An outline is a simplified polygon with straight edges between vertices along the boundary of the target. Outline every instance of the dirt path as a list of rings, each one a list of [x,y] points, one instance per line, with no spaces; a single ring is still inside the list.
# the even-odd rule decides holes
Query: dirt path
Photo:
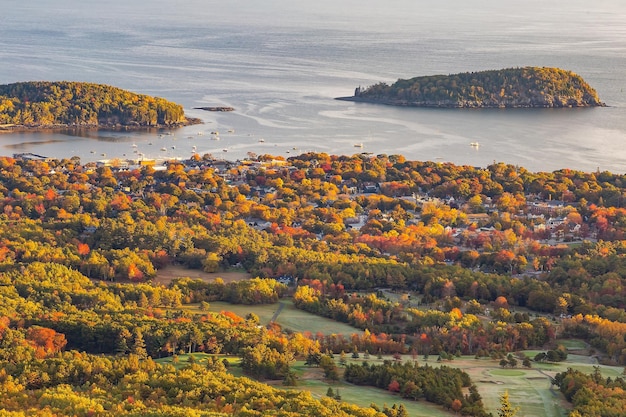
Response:
[[[271,323],[275,322],[282,310],[284,309],[285,305],[283,302],[280,302],[278,308],[270,320],[270,324]]]
[[[202,270],[189,269],[179,266],[171,266],[171,265],[157,271],[157,275],[152,282],[168,286],[174,279],[188,277],[194,279],[201,279],[204,281],[210,282],[219,277],[223,279],[226,283],[252,278],[250,274],[246,272],[232,271],[227,272],[209,273],[201,271]]]

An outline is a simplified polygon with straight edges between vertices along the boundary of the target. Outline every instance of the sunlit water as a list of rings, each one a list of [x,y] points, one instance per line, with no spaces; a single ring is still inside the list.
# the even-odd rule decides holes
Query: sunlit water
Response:
[[[159,136],[159,132],[20,133],[0,136],[0,154],[30,152],[59,158],[78,156],[84,161],[121,157],[188,157],[194,151],[228,159],[244,158],[249,152],[289,156],[308,151],[348,154],[362,152],[402,154],[411,159],[444,161],[483,166],[499,160],[537,170],[574,169],[626,172],[626,5],[618,0],[589,1],[574,0],[507,2],[492,0],[392,1],[354,0],[305,2],[300,0],[232,1],[108,1],[31,0],[10,3],[0,14],[0,83],[35,80],[70,80],[106,83],[141,93],[161,96],[184,105],[188,115],[202,118],[205,123]],[[415,76],[522,66],[558,66],[583,75],[610,107],[593,109],[517,110],[411,109],[338,101],[333,97],[351,95],[355,87]],[[237,111],[226,113],[203,112],[192,107],[230,105]],[[219,140],[212,140],[211,131],[220,131]]]

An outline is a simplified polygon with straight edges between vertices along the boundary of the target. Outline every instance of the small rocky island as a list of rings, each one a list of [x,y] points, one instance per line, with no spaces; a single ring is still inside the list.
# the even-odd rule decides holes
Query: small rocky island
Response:
[[[56,128],[95,128],[122,129],[160,127],[177,127],[200,123],[200,119],[186,118],[182,106],[161,98],[138,94],[107,85],[79,82],[45,82],[37,81],[0,85],[0,129],[5,131],[51,129]]]
[[[211,106],[207,107],[194,107],[194,109],[215,112],[230,112],[236,110],[232,107],[228,106]]]
[[[354,96],[337,98],[341,100],[374,103],[398,106],[444,108],[551,108],[592,107],[605,106],[598,96],[595,90],[578,75],[570,71],[557,68],[524,67],[447,75],[421,76],[409,79],[400,79],[391,85],[380,83],[363,89],[357,87]]]

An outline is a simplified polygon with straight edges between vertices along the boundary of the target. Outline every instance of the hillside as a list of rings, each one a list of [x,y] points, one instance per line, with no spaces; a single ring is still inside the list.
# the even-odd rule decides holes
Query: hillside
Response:
[[[81,163],[80,158],[42,159],[32,155],[0,158],[0,416],[56,416],[325,417],[476,416],[492,415],[505,388],[516,391],[511,403],[521,405],[520,416],[556,417],[571,404],[577,416],[624,416],[626,384],[621,376],[626,362],[626,231],[626,175],[603,172],[587,173],[568,169],[535,173],[518,166],[495,163],[485,168],[406,160],[402,155],[336,155],[308,153],[282,160],[272,154],[244,161],[227,161],[197,154],[187,160],[170,160],[163,168]],[[236,272],[241,279],[208,279],[208,273]],[[551,388],[552,379],[563,395]],[[165,284],[164,275],[177,280]]]
[[[107,85],[89,83],[64,81],[62,82],[23,82],[4,85],[0,85],[0,124],[7,128],[25,127],[30,128],[45,128],[65,126],[80,127],[142,127],[177,126],[198,123],[196,119],[186,119],[182,106],[161,98],[138,94]]]
[[[364,89],[356,88],[354,96],[339,98],[344,100],[368,102],[399,106],[453,108],[551,108],[604,106],[594,89],[575,73],[557,68],[524,67],[447,75],[422,76],[409,79],[400,79],[392,85],[380,83]]]

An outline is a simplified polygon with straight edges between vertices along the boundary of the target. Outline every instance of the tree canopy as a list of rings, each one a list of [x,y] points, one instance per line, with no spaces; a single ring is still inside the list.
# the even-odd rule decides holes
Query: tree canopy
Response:
[[[603,106],[595,90],[578,75],[570,71],[557,68],[524,67],[444,75],[424,76],[407,79],[400,79],[392,85],[381,83],[369,87],[363,90],[359,88],[352,99],[394,105],[424,107],[487,107],[491,108],[530,107],[580,107]]]
[[[34,127],[47,127],[60,125],[69,126],[168,126],[189,124],[182,106],[161,98],[138,94],[107,85],[79,82],[22,82],[4,85],[0,85],[0,124],[10,124]]]

